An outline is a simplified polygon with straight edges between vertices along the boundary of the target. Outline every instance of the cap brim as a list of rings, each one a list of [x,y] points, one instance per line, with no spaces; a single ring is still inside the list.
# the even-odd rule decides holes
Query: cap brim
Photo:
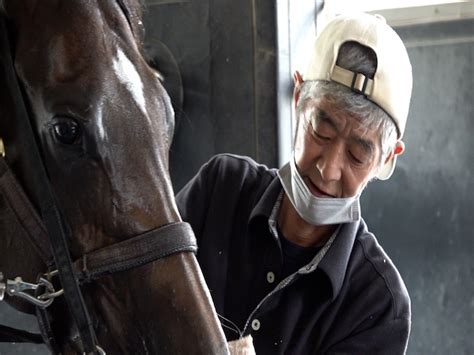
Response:
[[[397,156],[395,154],[382,168],[376,177],[380,180],[388,180],[391,176],[395,168]]]

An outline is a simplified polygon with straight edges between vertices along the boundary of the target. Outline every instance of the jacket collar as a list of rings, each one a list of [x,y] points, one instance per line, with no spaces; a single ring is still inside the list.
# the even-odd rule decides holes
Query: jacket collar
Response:
[[[325,256],[321,261],[318,268],[326,274],[331,282],[332,290],[332,301],[336,298],[342,287],[355,240],[361,222],[360,221],[342,224],[336,237],[331,247]]]
[[[271,213],[279,194],[282,190],[282,186],[277,176],[276,175],[264,192],[259,200],[252,210],[249,219],[249,225],[256,217],[261,216],[266,217],[267,220],[270,217]]]
[[[331,284],[333,301],[337,297],[342,287],[349,261],[357,234],[363,232],[367,229],[362,219],[356,222],[342,224],[334,241],[324,257],[320,262],[316,270],[319,270],[326,274]],[[249,219],[249,225],[259,217],[265,217],[266,223],[268,223],[272,210],[279,195],[282,190],[282,186],[277,175],[269,185],[251,212]]]

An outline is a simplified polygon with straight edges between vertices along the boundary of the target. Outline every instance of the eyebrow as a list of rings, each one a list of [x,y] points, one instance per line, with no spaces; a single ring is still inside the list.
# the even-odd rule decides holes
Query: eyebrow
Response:
[[[374,151],[375,151],[375,147],[373,143],[373,142],[363,139],[359,137],[355,137],[354,139],[356,143],[360,145],[368,154],[373,155]]]
[[[329,124],[338,134],[340,130],[335,121],[323,110],[319,108],[316,108],[316,113],[315,122],[316,124],[322,121],[328,124]]]
[[[339,134],[340,130],[337,124],[334,119],[331,118],[327,113],[327,112],[317,107],[316,112],[315,123],[317,124],[319,122],[324,122],[328,124]],[[364,139],[360,137],[352,137],[352,141],[353,140],[363,148],[367,153],[372,154],[374,153],[375,149],[374,143],[372,141]]]

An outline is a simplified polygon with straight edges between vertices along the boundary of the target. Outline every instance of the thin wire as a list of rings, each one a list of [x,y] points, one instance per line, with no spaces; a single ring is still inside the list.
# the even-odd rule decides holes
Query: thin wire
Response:
[[[232,326],[233,326],[233,328],[227,325],[225,325],[221,320],[221,325],[226,328],[235,332],[239,335],[239,339],[243,337],[243,335],[239,328],[235,323],[221,315],[217,313],[218,317],[227,322]]]
[[[221,322],[221,326],[230,330],[236,333],[238,333],[236,330],[226,325]]]

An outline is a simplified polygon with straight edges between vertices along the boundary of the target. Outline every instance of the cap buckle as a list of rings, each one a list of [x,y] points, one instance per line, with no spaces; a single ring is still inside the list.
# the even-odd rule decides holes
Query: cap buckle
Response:
[[[357,93],[364,94],[362,95],[369,96],[365,94],[367,87],[368,83],[370,79],[366,76],[361,73],[355,73],[354,71],[351,86],[351,90]]]

